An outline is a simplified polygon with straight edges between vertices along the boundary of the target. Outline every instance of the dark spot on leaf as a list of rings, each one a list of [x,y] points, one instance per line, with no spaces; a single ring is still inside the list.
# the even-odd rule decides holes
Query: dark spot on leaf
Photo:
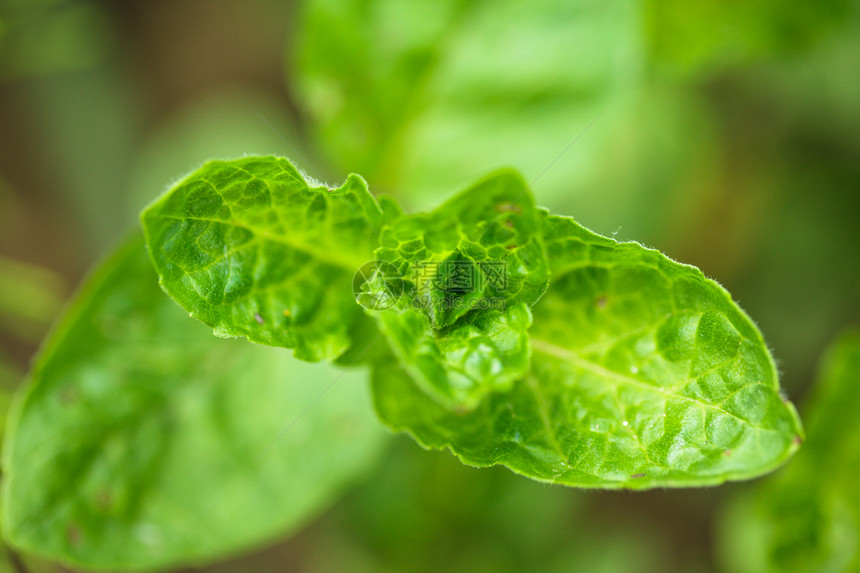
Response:
[[[638,473],[630,476],[632,480],[633,479],[638,479],[646,476],[646,474],[644,473]]]
[[[79,527],[75,524],[71,524],[67,529],[67,534],[68,540],[71,545],[76,546],[80,544],[81,538],[81,532]]]
[[[803,440],[799,435],[795,435],[792,441],[792,442],[794,445],[798,445],[802,444]]]
[[[265,321],[259,312],[258,312],[256,313],[255,313],[254,317],[257,322],[262,325]]]
[[[732,450],[729,449],[724,451],[723,454],[725,457],[730,457],[732,453]]]
[[[515,249],[518,246],[515,244],[509,244],[511,245],[507,245],[505,248],[509,250]]]
[[[601,309],[605,307],[607,302],[607,298],[606,295],[601,295],[595,300],[595,304],[597,308]]]
[[[514,224],[512,220],[510,219],[506,219],[503,223],[504,226],[508,228],[513,228],[514,226]]]
[[[508,212],[521,213],[522,209],[517,205],[511,202],[505,202],[498,205],[494,208],[499,212]]]

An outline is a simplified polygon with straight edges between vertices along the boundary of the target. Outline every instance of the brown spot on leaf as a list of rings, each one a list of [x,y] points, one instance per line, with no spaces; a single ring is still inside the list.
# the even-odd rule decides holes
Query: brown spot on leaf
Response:
[[[256,312],[254,316],[255,320],[261,325],[264,324],[265,321],[259,312]]]
[[[79,527],[75,524],[70,524],[67,529],[67,537],[70,544],[74,546],[79,546],[81,539],[81,531]]]
[[[511,244],[504,247],[508,250],[511,250],[516,248],[518,246],[515,244]]]
[[[732,454],[732,450],[728,449],[723,452],[723,455],[726,457],[730,457]]]
[[[606,295],[601,295],[595,300],[595,304],[597,308],[601,309],[605,307],[607,303],[607,299]]]
[[[510,219],[506,219],[503,223],[504,226],[508,228],[513,228],[514,226],[514,224],[512,220]]]
[[[795,445],[800,445],[803,443],[803,439],[798,435],[797,435],[793,437],[792,443]]]
[[[630,476],[632,480],[633,479],[638,479],[646,476],[646,474],[644,473],[638,473]]]

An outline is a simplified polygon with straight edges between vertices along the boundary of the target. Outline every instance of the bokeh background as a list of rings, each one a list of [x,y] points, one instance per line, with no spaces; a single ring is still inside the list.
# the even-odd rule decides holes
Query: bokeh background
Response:
[[[259,154],[287,155],[311,175],[335,184],[354,171],[366,177],[373,192],[393,194],[411,209],[427,208],[495,167],[512,166],[524,172],[540,203],[618,240],[637,240],[693,265],[724,285],[759,325],[778,362],[783,386],[792,400],[802,406],[813,385],[819,354],[843,327],[860,320],[860,4],[855,1],[772,0],[683,2],[676,0],[483,1],[229,0],[0,0],[0,395],[2,405],[23,377],[39,342],[88,267],[134,227],[139,209],[207,158]],[[205,571],[735,571],[745,560],[719,539],[726,506],[757,483],[693,490],[634,493],[583,492],[529,482],[499,468],[478,470],[462,466],[447,452],[424,452],[405,436],[396,436],[370,477],[290,540],[212,567]],[[35,559],[30,567],[50,572],[58,567]]]

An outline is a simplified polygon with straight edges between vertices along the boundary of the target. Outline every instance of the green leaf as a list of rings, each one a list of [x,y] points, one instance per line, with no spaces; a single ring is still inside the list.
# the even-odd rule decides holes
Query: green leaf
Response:
[[[374,400],[380,417],[392,428],[409,432],[426,447],[449,447],[465,463],[477,466],[501,464],[534,479],[584,487],[645,489],[650,487],[709,485],[756,476],[779,466],[797,449],[802,429],[793,407],[780,397],[776,371],[759,331],[722,288],[693,267],[675,263],[658,252],[633,243],[619,243],[592,233],[566,217],[546,216],[543,229],[551,273],[551,286],[533,309],[534,319],[530,333],[533,352],[531,370],[506,392],[491,392],[472,412],[458,412],[427,400],[395,362],[379,364],[373,375]]]
[[[375,252],[377,259],[393,265],[404,283],[404,306],[423,309],[431,327],[437,330],[450,326],[473,310],[480,310],[480,302],[492,299],[504,304],[534,304],[547,288],[548,272],[542,247],[538,238],[540,218],[529,189],[517,172],[506,170],[491,174],[429,213],[401,217],[381,231],[380,246]]]
[[[641,83],[645,65],[639,6],[625,0],[568,3],[540,0],[526,4],[513,0],[456,0],[407,2],[382,0],[368,4],[359,0],[311,0],[304,7],[294,83],[311,119],[311,128],[335,164],[362,173],[379,188],[400,193],[418,207],[432,205],[440,190],[457,188],[500,165],[514,165],[530,178],[537,178],[582,129],[608,108],[615,109],[614,96]],[[568,195],[587,169],[601,156],[578,144],[576,154],[555,166],[545,178]],[[627,135],[631,121],[619,121],[613,136]],[[603,195],[607,188],[595,186]]]
[[[403,211],[402,207],[396,199],[387,195],[383,195],[376,198],[382,211],[384,223],[388,224],[392,223],[398,219],[403,215]]]
[[[373,461],[384,436],[370,412],[362,371],[301,362],[282,350],[212,337],[211,330],[186,316],[157,286],[157,279],[140,238],[136,238],[117,252],[91,277],[41,351],[28,383],[14,405],[3,455],[3,526],[6,539],[18,549],[85,568],[133,570],[152,569],[216,560],[292,532],[328,504]]]
[[[546,288],[548,276],[546,260],[538,235],[540,219],[531,194],[519,175],[510,171],[500,171],[485,178],[430,213],[402,217],[383,229],[376,256],[394,276],[375,277],[369,283],[371,292],[381,300],[385,294],[395,299],[397,308],[376,313],[379,325],[404,368],[427,393],[451,407],[466,410],[473,408],[490,390],[507,388],[528,369],[529,349],[527,330],[531,322],[529,307],[537,301]],[[391,293],[392,286],[403,292]]]
[[[420,310],[384,311],[377,315],[378,323],[400,365],[429,396],[455,411],[462,412],[474,409],[489,392],[509,390],[522,373],[528,371],[530,352],[528,328],[531,323],[531,313],[526,305],[520,304],[500,310],[489,310],[473,313],[455,326],[439,332],[432,332]]]
[[[163,288],[176,302],[223,337],[245,337],[254,342],[295,349],[295,356],[304,360],[332,359],[343,353],[350,344],[349,331],[360,312],[349,286],[356,270],[372,256],[384,215],[361,177],[352,174],[340,188],[332,189],[305,179],[287,159],[274,157],[248,157],[231,161],[212,161],[189,175],[143,212],[142,220],[150,252]]]
[[[860,566],[860,490],[856,477],[860,471],[860,422],[860,406],[856,394],[860,370],[860,330],[854,328],[846,332],[834,342],[822,361],[819,377],[806,417],[809,439],[795,461],[787,468],[755,489],[737,498],[723,517],[720,534],[726,571],[750,573],[786,571],[807,572],[832,571],[856,571]]]
[[[410,210],[434,208],[441,193],[464,186],[501,165],[516,167],[531,182],[539,204],[559,213],[571,213],[590,228],[648,241],[678,236],[678,211],[667,206],[695,204],[703,182],[714,183],[705,171],[723,159],[716,146],[721,128],[701,90],[691,90],[675,80],[655,77],[641,3],[624,0],[597,2],[559,2],[552,0],[458,0],[403,2],[396,0],[307,0],[295,45],[287,53],[298,58],[288,69],[288,83],[296,88],[298,103],[308,110],[309,127],[333,166],[362,173],[378,192],[396,193]]]
[[[843,21],[850,9],[850,2],[843,0],[820,2],[813,0],[801,0],[794,2],[789,10],[778,0],[754,0],[743,2],[707,0],[694,4],[677,0],[649,0],[644,3],[645,27],[653,59],[676,70],[699,72],[703,70],[724,68],[730,65],[745,64],[763,57],[781,53],[799,53],[836,24]]]

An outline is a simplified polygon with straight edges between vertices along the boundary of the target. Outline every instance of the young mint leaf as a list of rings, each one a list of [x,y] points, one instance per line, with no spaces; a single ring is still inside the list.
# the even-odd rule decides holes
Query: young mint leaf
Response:
[[[805,416],[809,438],[795,461],[786,469],[734,501],[724,516],[720,533],[726,571],[737,573],[847,571],[860,570],[860,488],[857,484],[857,476],[860,471],[860,405],[856,394],[860,371],[860,329],[854,328],[840,336],[825,354],[814,394]]]
[[[506,392],[491,392],[471,412],[458,412],[427,399],[400,366],[390,361],[377,366],[373,377],[374,399],[379,415],[391,428],[408,431],[427,447],[449,447],[465,463],[478,466],[501,464],[534,479],[584,487],[645,489],[650,487],[707,485],[752,477],[776,468],[797,449],[802,431],[794,408],[780,397],[774,365],[758,330],[721,287],[693,267],[675,263],[658,252],[633,243],[619,243],[586,230],[568,217],[546,216],[542,227],[551,271],[551,286],[533,309],[531,369]]]
[[[331,189],[306,179],[287,159],[275,157],[248,157],[231,161],[211,161],[182,180],[141,214],[149,250],[164,289],[179,305],[224,337],[245,337],[254,342],[295,349],[295,357],[305,360],[333,359],[344,352],[350,344],[349,331],[360,311],[349,288],[355,270],[372,257],[384,215],[361,177],[352,174],[340,188]]]
[[[404,368],[427,393],[451,407],[464,410],[472,409],[488,391],[506,388],[528,368],[529,350],[527,330],[532,320],[528,307],[536,302],[545,290],[549,273],[539,236],[540,214],[525,183],[517,173],[502,170],[483,179],[430,213],[404,216],[383,229],[376,257],[396,277],[375,275],[367,284],[378,300],[391,295],[395,308],[377,313],[381,329]]]
[[[491,301],[497,301],[500,305],[521,303],[533,305],[546,289],[548,274],[544,253],[538,237],[540,214],[536,208],[531,193],[519,174],[508,169],[489,175],[429,213],[401,217],[381,231],[380,246],[376,251],[377,260],[392,264],[404,282],[402,308],[421,308],[425,313],[431,328],[439,330],[454,324],[457,320]]]
[[[27,386],[13,408],[3,456],[2,524],[5,538],[18,549],[89,569],[146,570],[210,561],[245,550],[296,529],[328,504],[376,458],[383,435],[372,415],[361,372],[299,361],[282,350],[212,337],[210,329],[187,317],[161,290],[141,238],[137,237],[117,252],[89,279],[41,351]],[[322,400],[314,400],[334,379],[338,379]]]
[[[501,310],[487,310],[474,313],[455,326],[437,333],[428,328],[426,319],[420,310],[386,311],[377,314],[378,322],[400,364],[426,393],[456,411],[472,410],[490,391],[508,391],[521,373],[528,371],[530,352],[528,329],[531,323],[531,313],[525,304],[520,303]]]

